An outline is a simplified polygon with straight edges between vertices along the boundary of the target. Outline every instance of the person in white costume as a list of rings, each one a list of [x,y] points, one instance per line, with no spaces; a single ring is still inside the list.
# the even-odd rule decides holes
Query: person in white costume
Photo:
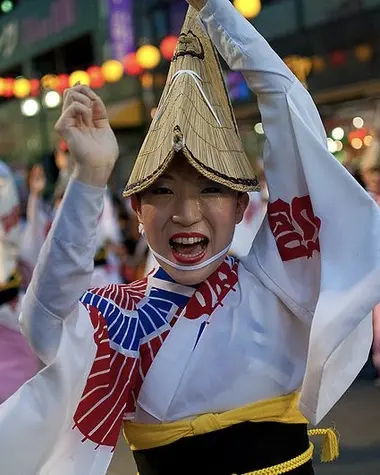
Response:
[[[331,429],[307,431],[307,423],[317,424],[345,393],[368,358],[373,336],[371,310],[380,300],[380,214],[377,205],[327,150],[326,135],[316,108],[308,92],[248,21],[226,0],[189,0],[189,9],[173,58],[162,98],[123,194],[131,197],[149,245],[161,267],[145,279],[128,285],[113,285],[89,290],[96,247],[96,229],[108,180],[119,151],[101,99],[87,87],[79,85],[67,91],[57,129],[67,142],[76,168],[41,254],[21,309],[23,331],[47,367],[0,407],[0,458],[6,475],[105,475],[122,427],[134,454],[140,475],[209,474],[216,475],[280,473],[311,475],[313,446],[308,435],[326,434],[321,458],[328,462],[338,455],[336,436]],[[242,71],[250,88],[257,94],[267,140],[263,157],[270,198],[267,213],[248,255],[240,261],[228,255],[236,224],[242,220],[248,201],[247,193],[256,190],[258,183],[242,145],[213,44],[233,70]]]
[[[55,198],[54,209],[50,214],[43,204],[41,195],[45,188],[46,184],[45,174],[41,165],[35,165],[31,171],[29,179],[29,194],[27,206],[27,219],[22,233],[20,249],[20,259],[23,271],[24,287],[28,285],[37,262],[40,251],[49,231],[54,216],[61,202],[64,191],[63,182],[59,184]],[[92,277],[91,286],[100,286],[122,282],[119,271],[119,260],[112,252],[108,252],[108,244],[118,245],[121,239],[111,198],[107,192],[104,198],[104,208],[97,227],[97,251],[95,257],[95,268]]]
[[[18,193],[10,170],[4,162],[0,161],[0,404],[7,399],[26,381],[36,374],[39,367],[38,359],[31,350],[26,340],[21,333],[18,318],[20,310],[21,293],[20,289],[21,279],[18,269],[18,263],[20,232],[20,206]]]

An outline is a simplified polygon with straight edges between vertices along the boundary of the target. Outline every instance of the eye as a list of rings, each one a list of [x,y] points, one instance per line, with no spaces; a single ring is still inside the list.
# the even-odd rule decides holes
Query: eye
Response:
[[[153,194],[158,195],[164,195],[173,194],[171,190],[169,188],[163,187],[156,187],[152,192]]]
[[[222,193],[222,189],[218,187],[214,186],[210,186],[203,189],[202,190],[202,194],[215,194]]]

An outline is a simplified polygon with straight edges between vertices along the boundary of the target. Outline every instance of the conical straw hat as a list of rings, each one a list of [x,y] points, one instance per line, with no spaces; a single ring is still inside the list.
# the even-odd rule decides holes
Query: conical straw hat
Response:
[[[239,191],[254,191],[259,189],[259,184],[254,172],[253,167],[244,151],[218,59],[210,39],[201,24],[195,9],[190,6],[172,60],[166,84],[155,116],[137,158],[128,183],[123,193],[125,197],[140,192],[150,186],[165,171],[176,154],[180,153],[203,175],[232,189]]]

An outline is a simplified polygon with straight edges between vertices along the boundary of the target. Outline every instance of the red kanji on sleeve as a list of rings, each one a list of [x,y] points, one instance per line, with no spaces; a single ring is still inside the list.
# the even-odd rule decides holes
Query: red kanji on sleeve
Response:
[[[290,204],[280,199],[268,204],[268,217],[269,225],[275,238],[282,261],[288,261],[304,257],[311,258],[314,251],[320,252],[319,233],[321,225],[321,220],[314,215],[310,195],[300,197],[295,197]]]

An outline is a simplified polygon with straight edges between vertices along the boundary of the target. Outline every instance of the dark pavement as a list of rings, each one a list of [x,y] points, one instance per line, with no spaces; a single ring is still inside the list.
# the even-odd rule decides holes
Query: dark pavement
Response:
[[[340,445],[341,455],[339,459],[331,464],[321,464],[318,460],[318,451],[315,455],[315,469],[316,475],[380,475],[380,389],[374,388],[373,380],[362,378],[357,381],[321,424],[320,427],[335,426],[340,434]],[[107,475],[136,475],[136,469],[131,455],[125,443],[121,440],[110,469]]]

